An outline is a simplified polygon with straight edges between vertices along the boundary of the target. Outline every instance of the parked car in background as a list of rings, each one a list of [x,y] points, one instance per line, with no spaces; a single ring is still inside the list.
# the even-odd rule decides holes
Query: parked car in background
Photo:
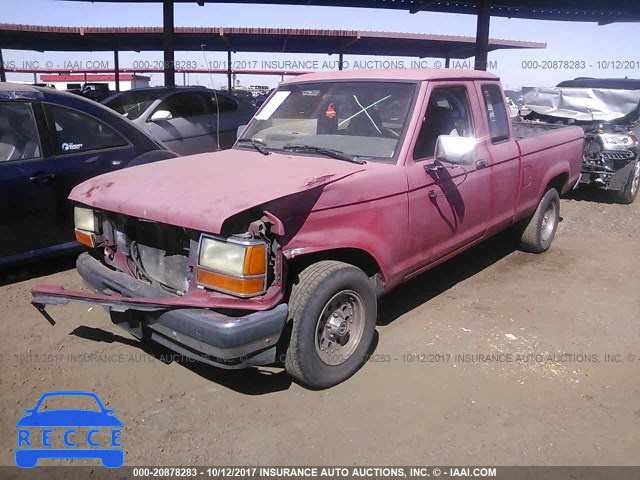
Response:
[[[248,103],[254,105],[254,102],[255,98],[251,92],[247,90],[241,90],[237,89],[232,91],[232,93],[233,97],[239,99]]]
[[[114,92],[110,90],[107,84],[97,83],[86,83],[81,86],[83,87],[66,89],[66,92],[75,94],[83,97],[88,98],[97,102],[101,102],[105,99],[112,95]],[[36,86],[42,86],[41,84]]]
[[[270,89],[268,92],[257,95],[254,99],[253,103],[257,108],[261,107],[271,94],[272,93],[274,89]]]
[[[80,90],[79,94],[87,98],[91,99],[95,101],[100,102],[110,96],[114,93],[109,88],[107,84],[99,83],[85,83]]]
[[[52,89],[0,82],[0,206],[0,265],[17,262],[77,246],[73,233],[73,209],[67,198],[73,187],[91,177],[133,165],[172,158],[178,156],[131,123],[102,105],[79,96]]]
[[[342,71],[305,75],[283,82],[251,121],[232,150],[183,158],[102,176],[76,187],[69,197],[76,203],[76,229],[97,249],[78,258],[77,271],[98,293],[73,292],[51,284],[35,287],[33,303],[39,308],[76,300],[104,305],[116,312],[111,319],[137,336],[154,340],[184,355],[227,369],[281,362],[295,380],[311,388],[325,388],[349,378],[366,360],[375,331],[378,296],[504,229],[514,228],[525,251],[540,253],[551,247],[560,219],[560,194],[573,187],[580,175],[584,132],[576,127],[511,124],[498,77],[486,72],[447,69]]]
[[[203,87],[150,87],[118,93],[105,100],[103,104],[121,114],[181,155],[186,155],[230,148],[234,144],[238,127],[247,123],[257,108],[244,101],[221,92]]]
[[[612,79],[579,78],[565,81],[554,88],[535,88],[528,91],[524,97],[531,112],[526,118],[532,120],[554,123],[578,125],[582,127],[585,133],[584,155],[580,181],[582,185],[593,185],[600,189],[610,191],[617,202],[624,204],[632,204],[640,192],[640,147],[638,139],[640,135],[640,79]]]

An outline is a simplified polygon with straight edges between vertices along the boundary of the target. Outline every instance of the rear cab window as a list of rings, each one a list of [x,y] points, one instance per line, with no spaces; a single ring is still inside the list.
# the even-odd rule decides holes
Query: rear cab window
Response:
[[[494,84],[485,84],[481,86],[482,97],[484,102],[491,139],[491,143],[498,143],[510,139],[510,119],[507,112],[502,92],[499,86]]]

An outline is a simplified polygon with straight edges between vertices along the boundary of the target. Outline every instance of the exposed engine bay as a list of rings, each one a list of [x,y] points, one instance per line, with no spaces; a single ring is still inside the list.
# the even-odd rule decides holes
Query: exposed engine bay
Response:
[[[530,88],[524,92],[524,101],[530,112],[525,119],[530,121],[581,126],[585,132],[584,156],[579,184],[591,184],[603,189],[620,192],[627,197],[626,203],[631,203],[637,194],[637,185],[640,174],[640,166],[638,138],[640,134],[640,80],[626,79],[589,79],[585,78],[562,82],[557,88]]]

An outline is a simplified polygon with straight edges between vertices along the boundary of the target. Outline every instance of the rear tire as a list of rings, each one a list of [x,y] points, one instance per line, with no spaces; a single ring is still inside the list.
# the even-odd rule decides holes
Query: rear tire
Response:
[[[622,204],[632,204],[637,197],[640,190],[640,160],[637,160],[634,169],[630,172],[629,177],[623,189],[614,193],[614,197],[615,201]]]
[[[353,375],[363,364],[374,336],[377,313],[377,299],[371,282],[362,270],[346,263],[335,261],[321,261],[308,267],[299,274],[297,282],[293,285],[289,303],[289,317],[292,322],[291,337],[285,360],[285,369],[295,381],[311,389],[328,388],[344,381]]]
[[[560,218],[560,202],[559,195],[556,189],[550,188],[542,198],[534,214],[528,221],[524,223],[522,233],[520,237],[519,245],[522,250],[533,253],[542,253],[549,249],[555,236]]]

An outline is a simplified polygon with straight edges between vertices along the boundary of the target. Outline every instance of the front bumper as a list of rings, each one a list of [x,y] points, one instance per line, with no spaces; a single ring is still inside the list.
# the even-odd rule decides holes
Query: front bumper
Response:
[[[34,288],[32,304],[44,314],[44,305],[63,304],[75,301],[104,305],[112,314],[112,320],[139,338],[148,338],[161,344],[181,355],[223,368],[242,368],[254,365],[266,365],[276,361],[276,345],[280,337],[287,318],[287,304],[279,304],[275,308],[236,317],[223,314],[210,309],[185,307],[179,303],[171,304],[172,295],[120,272],[113,271],[87,253],[83,253],[77,260],[77,270],[87,285],[99,293],[68,292],[58,287],[42,286]]]
[[[593,184],[603,189],[616,191],[624,189],[627,183],[630,173],[635,167],[638,157],[621,160],[617,160],[607,167],[583,161],[579,183],[582,184]]]

